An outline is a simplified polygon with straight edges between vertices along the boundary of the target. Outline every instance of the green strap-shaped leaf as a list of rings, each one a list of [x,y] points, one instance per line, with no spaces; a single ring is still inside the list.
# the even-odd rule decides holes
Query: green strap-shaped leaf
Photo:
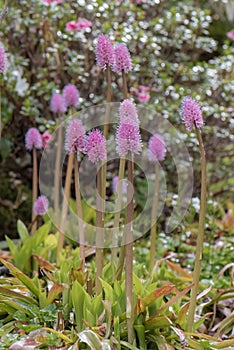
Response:
[[[91,349],[92,350],[101,350],[103,349],[102,344],[97,335],[91,330],[84,330],[78,334],[78,336],[81,341],[82,342],[86,343]]]
[[[27,229],[24,223],[20,220],[18,220],[17,223],[17,230],[20,237],[23,243],[29,236],[29,234]]]
[[[17,278],[19,280],[29,289],[32,294],[38,298],[39,298],[39,290],[31,279],[12,264],[0,258],[0,261],[10,270],[11,274]]]

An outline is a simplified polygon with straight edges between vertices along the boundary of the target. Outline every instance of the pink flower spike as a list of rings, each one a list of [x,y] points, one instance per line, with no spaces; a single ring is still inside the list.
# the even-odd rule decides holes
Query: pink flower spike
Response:
[[[50,105],[52,112],[57,113],[64,113],[66,110],[66,108],[63,97],[62,95],[58,93],[54,93],[51,98]]]
[[[77,29],[77,22],[73,21],[69,21],[71,22],[67,22],[66,25],[66,30],[69,31],[73,32],[77,31],[78,27]]]
[[[25,145],[27,150],[32,150],[34,146],[37,149],[41,149],[42,147],[42,137],[38,129],[34,128],[30,128],[27,132],[25,136]]]
[[[47,197],[43,195],[42,195],[38,197],[33,206],[34,213],[37,215],[43,215],[47,213],[48,209],[48,205],[49,205]]]
[[[79,92],[76,87],[72,84],[69,84],[65,86],[63,90],[63,94],[64,102],[66,107],[73,106],[75,107],[76,106],[79,104]]]
[[[89,160],[93,163],[97,163],[99,161],[105,161],[107,158],[106,145],[106,141],[102,133],[97,129],[95,129],[89,133],[88,138],[87,136],[86,148]]]
[[[65,141],[65,150],[70,153],[74,153],[79,151],[83,153],[85,153],[85,132],[82,124],[80,120],[76,119],[73,119],[69,124],[66,130]]]
[[[122,72],[128,73],[132,69],[132,65],[131,58],[129,52],[127,48],[124,44],[117,44],[114,49],[115,60],[114,67],[114,71],[121,76]]]
[[[4,73],[6,69],[6,59],[4,47],[0,44],[0,73]]]
[[[136,106],[134,102],[133,102],[129,99],[125,99],[120,105],[119,112],[120,120],[122,120],[125,118],[130,118],[134,121],[138,123],[139,123],[139,119],[138,118]]]
[[[180,112],[184,123],[187,130],[191,131],[195,125],[197,128],[201,128],[204,124],[202,116],[202,112],[200,107],[196,100],[192,99],[192,98],[188,96],[183,99]]]
[[[150,95],[144,92],[142,92],[138,94],[137,97],[140,103],[141,102],[148,102],[150,98]]]
[[[234,29],[232,29],[232,30],[226,33],[227,37],[230,39],[234,40]]]
[[[129,152],[136,154],[140,153],[142,148],[139,127],[131,118],[124,118],[120,123],[117,133],[117,149],[116,147],[117,152],[120,156],[124,156]]]
[[[42,134],[42,148],[45,148],[52,139],[52,135],[50,134],[48,130],[46,131]]]
[[[103,35],[99,35],[97,43],[96,54],[97,65],[101,67],[104,71],[108,65],[109,66],[112,67],[114,64],[114,50],[110,41],[107,36]]]
[[[77,23],[76,21],[77,29],[84,29],[92,27],[92,22],[84,18],[78,18]]]
[[[148,155],[149,161],[153,162],[160,161],[164,160],[166,152],[166,149],[165,144],[163,139],[160,135],[156,134],[154,134],[150,139],[148,145]]]

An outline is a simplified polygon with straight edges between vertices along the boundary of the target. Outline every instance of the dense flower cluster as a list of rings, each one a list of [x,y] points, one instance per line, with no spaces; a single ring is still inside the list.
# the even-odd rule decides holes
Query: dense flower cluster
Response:
[[[102,133],[97,129],[91,131],[88,136],[87,138],[86,147],[87,154],[89,159],[92,163],[96,163],[100,161],[105,161],[107,157],[106,145],[106,141]]]
[[[166,152],[166,149],[165,144],[163,139],[160,135],[156,134],[154,134],[150,139],[148,145],[148,156],[149,160],[153,162],[160,161],[164,160]]]
[[[129,52],[127,48],[124,44],[117,44],[114,49],[114,53],[115,57],[114,62],[114,71],[121,76],[122,72],[127,73],[132,70],[132,65],[131,58]]]
[[[51,98],[50,105],[52,112],[57,113],[64,113],[66,110],[66,108],[63,96],[62,95],[58,93],[54,93]]]
[[[65,86],[63,90],[63,95],[65,106],[66,108],[70,106],[74,106],[74,107],[78,105],[79,101],[79,92],[76,87],[72,84],[69,84]]]
[[[32,150],[34,146],[37,149],[41,149],[42,147],[42,137],[38,129],[34,128],[30,128],[27,132],[25,136],[25,145],[27,150]]]
[[[139,130],[139,126],[135,121],[128,117],[129,118],[124,118],[120,123],[118,128],[116,142],[117,140],[117,152],[120,156],[124,156],[129,152],[136,154],[140,153],[142,147],[141,143],[141,139]]]
[[[130,118],[136,122],[139,123],[138,114],[137,116],[137,111],[135,103],[128,99],[125,99],[120,105],[119,112],[120,120],[122,120],[125,118]]]
[[[80,120],[76,119],[73,119],[69,124],[66,130],[65,141],[65,150],[69,152],[70,153],[78,152],[79,151],[84,153],[85,151],[85,132],[82,124]]]
[[[43,195],[42,195],[38,197],[33,206],[33,210],[36,215],[43,215],[47,213],[48,209],[48,205],[49,205],[47,197]]]
[[[184,123],[187,130],[190,131],[196,126],[197,128],[201,128],[202,127],[204,123],[203,124],[202,112],[200,107],[196,100],[192,99],[192,98],[188,96],[183,99],[181,108],[180,112]]]
[[[110,41],[107,36],[103,35],[99,35],[97,43],[96,56],[97,63],[104,71],[108,65],[109,66],[112,67],[114,64],[114,50]]]

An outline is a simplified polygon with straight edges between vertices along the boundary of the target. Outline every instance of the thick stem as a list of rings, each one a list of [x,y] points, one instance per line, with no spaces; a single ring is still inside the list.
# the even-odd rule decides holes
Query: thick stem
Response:
[[[103,203],[102,194],[102,188],[103,184],[102,179],[102,166],[98,166],[97,169],[97,186],[96,207],[96,275],[95,284],[96,294],[100,294],[102,290],[102,286],[100,280],[98,279],[102,277],[103,263],[103,247],[104,243],[103,230],[104,226],[103,213],[103,206],[102,201]]]
[[[117,191],[117,196],[115,206],[115,211],[113,232],[112,247],[112,264],[115,264],[117,257],[117,252],[119,228],[120,218],[122,203],[122,181],[124,177],[125,163],[125,157],[121,157],[120,159],[119,170],[118,178]]]
[[[106,71],[107,77],[107,86],[106,103],[105,121],[104,128],[104,136],[106,139],[106,140],[108,139],[108,135],[110,119],[110,112],[111,94],[111,70],[109,66],[108,66]]]
[[[155,184],[153,202],[151,217],[151,226],[150,245],[150,260],[149,269],[150,273],[152,272],[154,265],[155,261],[156,249],[156,237],[157,223],[156,225],[157,219],[158,203],[159,191],[160,169],[159,164],[160,163],[156,162],[155,169]]]
[[[190,304],[188,313],[187,326],[187,331],[192,333],[193,328],[195,311],[196,305],[196,299],[198,291],[200,276],[201,265],[203,245],[204,233],[205,220],[206,206],[206,158],[204,146],[200,130],[196,128],[196,132],[199,143],[200,152],[201,158],[201,189],[200,204],[199,225],[197,241],[196,248],[195,263],[193,275],[193,283],[194,285],[191,291]]]
[[[122,71],[122,75],[123,87],[123,91],[124,99],[128,99],[128,93],[127,82],[126,75],[124,71]]]
[[[82,206],[80,190],[79,171],[78,162],[77,157],[74,158],[75,178],[75,185],[76,203],[78,219],[79,236],[80,246],[80,258],[82,262],[82,267],[84,270],[85,264],[85,240],[83,223]]]
[[[58,131],[58,136],[57,147],[55,164],[54,183],[54,209],[57,220],[58,220],[59,216],[59,199],[60,179],[61,167],[60,169],[61,164],[61,160],[62,144],[62,126],[59,126]]]
[[[133,230],[134,208],[133,195],[132,191],[133,187],[133,157],[131,153],[131,159],[128,159],[128,182],[127,199],[126,224],[126,242],[127,242],[125,250],[126,252],[126,274],[125,278],[126,294],[126,314],[127,320],[128,338],[128,342],[132,345],[135,337],[133,325],[134,323],[134,311],[133,288]]]
[[[74,153],[70,153],[68,157],[68,163],[67,167],[65,183],[63,200],[62,207],[61,221],[59,229],[59,236],[57,250],[57,262],[59,265],[59,259],[61,251],[63,247],[64,241],[64,233],[67,215],[68,209],[68,203],[70,195],[71,182],[73,169],[73,165]]]
[[[37,198],[38,194],[38,173],[37,154],[36,149],[37,148],[33,147],[33,176],[32,201],[32,227],[31,232],[32,234],[36,231],[37,227],[37,222],[36,215],[33,210],[33,206]]]

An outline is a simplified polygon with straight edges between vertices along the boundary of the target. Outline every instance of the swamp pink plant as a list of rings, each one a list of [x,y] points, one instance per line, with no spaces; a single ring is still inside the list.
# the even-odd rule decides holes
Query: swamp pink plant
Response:
[[[154,193],[152,209],[151,216],[151,223],[150,246],[150,258],[149,271],[152,272],[154,266],[156,249],[156,223],[158,206],[159,186],[160,176],[160,172],[159,161],[164,160],[166,152],[165,144],[163,139],[159,134],[154,134],[150,139],[148,145],[148,157],[149,161],[155,163],[155,172]]]
[[[33,182],[32,189],[32,203],[34,204],[37,198],[38,194],[38,171],[37,154],[36,150],[42,148],[42,138],[40,132],[35,128],[30,128],[27,132],[25,136],[25,143],[26,149],[33,152],[33,179],[32,184]],[[32,226],[31,230],[32,234],[36,231],[37,227],[36,216],[32,206]]]
[[[103,263],[103,254],[104,236],[103,232],[104,228],[104,202],[105,198],[103,196],[103,186],[105,186],[103,172],[104,168],[102,162],[107,159],[106,145],[106,141],[102,133],[97,129],[95,129],[89,133],[87,138],[86,147],[88,157],[91,162],[97,165],[97,180],[96,203],[96,265],[96,269],[95,288],[97,294],[101,293],[102,287],[100,280],[102,277]]]
[[[109,67],[113,67],[114,63],[114,50],[109,38],[105,35],[102,34],[98,36],[96,51],[96,55],[97,65],[101,67],[104,71],[109,65]]]
[[[50,105],[51,109],[53,113],[61,113],[61,114],[66,112],[66,107],[64,101],[64,99],[62,95],[58,93],[54,93],[51,98]]]
[[[199,222],[196,249],[195,262],[193,274],[193,286],[191,292],[187,323],[187,331],[192,333],[194,322],[194,318],[196,306],[196,301],[199,285],[200,276],[201,268],[201,263],[203,246],[204,234],[205,219],[206,207],[206,158],[204,146],[201,134],[200,129],[204,124],[201,109],[196,100],[195,100],[190,97],[185,97],[182,102],[182,104],[180,112],[184,123],[187,130],[190,131],[195,127],[196,134],[199,144],[200,153],[201,159],[201,188],[200,203]]]
[[[122,102],[121,102],[119,110],[119,114],[120,120],[122,120],[126,118],[130,118],[137,123],[139,123],[139,121],[136,106],[134,102],[133,103],[130,99],[126,99]]]
[[[113,69],[117,74],[122,75],[123,85],[123,91],[124,99],[128,99],[128,90],[126,76],[127,73],[132,70],[132,63],[131,59],[130,54],[127,48],[124,44],[117,44],[114,49],[114,54],[115,58],[114,65]]]

